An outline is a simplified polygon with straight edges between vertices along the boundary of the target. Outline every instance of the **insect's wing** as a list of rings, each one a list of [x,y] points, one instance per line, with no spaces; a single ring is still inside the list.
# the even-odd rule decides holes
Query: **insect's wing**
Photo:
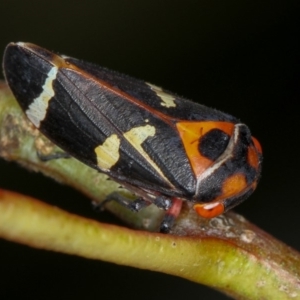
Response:
[[[80,68],[82,70],[109,84],[117,90],[121,91],[144,104],[149,106],[158,112],[172,118],[180,120],[201,121],[223,121],[236,123],[237,119],[230,115],[194,102],[190,101],[175,94],[150,83],[117,72],[97,65],[76,59],[75,58],[65,57],[66,60]]]
[[[129,181],[132,185],[160,191],[176,190],[179,195],[194,193],[195,179],[183,146],[171,118],[156,111],[156,107],[165,108],[161,103],[166,103],[148,86],[140,81],[136,82],[138,91],[127,92],[134,87],[134,82],[132,78],[103,69],[88,65],[84,69],[78,61],[76,65],[72,63],[72,59],[65,60],[54,54],[35,45],[19,43],[9,45],[6,50],[4,61],[4,68],[7,80],[20,104],[31,121],[48,137],[67,152],[89,165],[98,169],[123,182]],[[143,102],[136,96],[148,98]]]

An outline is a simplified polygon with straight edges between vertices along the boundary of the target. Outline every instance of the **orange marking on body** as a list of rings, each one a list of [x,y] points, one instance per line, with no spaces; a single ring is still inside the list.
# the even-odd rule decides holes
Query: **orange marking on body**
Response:
[[[197,214],[204,218],[213,218],[223,213],[224,211],[224,205],[220,202],[213,202],[215,203],[201,204],[196,204],[195,203],[194,208]]]
[[[236,195],[240,193],[245,189],[248,187],[245,175],[241,173],[239,173],[231,176],[224,180],[222,188],[222,196],[221,194],[222,199],[228,198],[232,196]]]
[[[224,212],[224,205],[222,200],[226,199],[239,194],[245,190],[248,186],[247,183],[246,178],[243,174],[239,173],[240,174],[235,174],[227,178],[224,182],[222,188],[222,194],[215,199],[214,198],[213,202],[203,204],[199,203],[195,204],[194,207],[195,211],[201,216],[205,218],[212,218],[218,216]],[[256,184],[253,183],[251,187],[255,190]]]
[[[249,146],[248,148],[247,161],[249,164],[251,166],[256,169],[258,169],[259,165],[259,159],[257,151],[253,146]]]
[[[251,186],[252,189],[255,190],[257,186],[257,183],[259,182],[255,181],[254,181]]]
[[[213,161],[201,155],[199,151],[199,142],[201,137],[211,130],[218,128],[226,133],[231,137],[233,130],[235,124],[227,122],[207,121],[200,122],[186,121],[176,123],[176,126],[179,133],[185,149],[186,154],[188,157],[193,170],[196,177],[200,176],[209,166],[213,164]]]
[[[252,140],[257,151],[261,154],[262,154],[262,149],[261,145],[258,140],[254,137],[252,135]]]
[[[259,160],[260,162],[259,156],[262,155],[262,148],[259,142],[255,137],[251,137],[253,142],[254,146],[249,146],[248,149],[247,162],[248,160],[249,165],[256,169],[258,169],[259,165]]]

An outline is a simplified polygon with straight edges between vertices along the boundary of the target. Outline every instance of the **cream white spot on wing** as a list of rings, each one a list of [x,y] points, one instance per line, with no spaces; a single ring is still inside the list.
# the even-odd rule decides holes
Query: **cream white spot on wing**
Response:
[[[107,171],[118,162],[120,155],[119,151],[120,147],[120,141],[119,137],[115,134],[113,134],[107,138],[102,145],[97,146],[94,150],[96,154],[97,158],[97,164],[101,170],[106,171]]]
[[[150,125],[145,125],[143,126],[133,128],[128,131],[124,133],[124,137],[129,141],[131,145],[133,145],[135,149],[139,151],[141,153],[145,153],[146,156],[147,154],[140,145],[149,137],[151,137],[155,135],[155,127]]]
[[[26,111],[26,114],[30,121],[38,128],[39,128],[40,124],[41,120],[42,122],[46,116],[49,103],[51,99],[55,94],[55,93],[53,89],[53,82],[56,78],[58,70],[58,68],[56,67],[52,67],[48,74],[45,82],[42,88],[42,91],[40,95],[34,99],[33,100]]]
[[[161,105],[167,107],[167,108],[172,107],[176,107],[175,98],[175,97],[171,95],[166,93],[159,87],[152,84],[146,82],[146,83],[156,94],[162,100]]]
[[[170,185],[172,185],[169,181],[165,176],[159,167],[151,158],[144,149],[143,150],[142,143],[149,137],[151,137],[155,135],[156,130],[154,126],[149,125],[146,125],[142,126],[133,128],[127,132],[124,133],[124,136],[127,141],[138,151],[157,172],[160,176],[164,178]]]

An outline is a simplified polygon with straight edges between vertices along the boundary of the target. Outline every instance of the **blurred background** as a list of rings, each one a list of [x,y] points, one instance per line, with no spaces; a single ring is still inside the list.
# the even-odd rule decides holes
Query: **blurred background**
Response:
[[[221,1],[193,0],[179,1],[134,0],[128,1],[98,0],[70,1],[63,0],[41,1],[1,0],[0,5],[2,28],[0,39],[0,53],[1,57],[7,43],[13,41],[25,41],[35,43],[48,49],[96,63],[150,82],[211,107],[217,108],[238,117],[250,127],[253,134],[262,144],[264,155],[262,179],[256,192],[236,210],[250,221],[294,248],[300,250],[299,220],[300,194],[298,189],[300,164],[299,153],[299,128],[300,70],[299,1]],[[37,299],[65,298],[69,296],[75,299],[111,298],[124,297],[134,299],[179,299],[196,297],[203,299],[226,299],[226,297],[215,291],[172,276],[34,249],[0,240],[1,289],[0,299],[8,299],[19,296]],[[118,222],[107,213],[96,215],[91,209],[88,200],[78,193],[38,174],[30,173],[15,164],[0,160],[0,187],[28,194],[77,214],[97,218],[104,222]]]

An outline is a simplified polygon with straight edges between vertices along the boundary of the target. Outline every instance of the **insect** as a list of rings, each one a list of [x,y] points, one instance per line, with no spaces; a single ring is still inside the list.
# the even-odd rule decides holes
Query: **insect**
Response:
[[[166,91],[155,85],[73,58],[55,54],[34,44],[18,42],[9,44],[6,49],[3,63],[6,79],[12,91],[28,118],[43,134],[69,154],[91,167],[104,173],[140,197],[137,201],[131,203],[119,197],[118,201],[134,210],[138,210],[147,205],[153,203],[167,211],[165,219],[161,227],[161,231],[169,231],[174,219],[179,213],[182,201],[191,201],[195,210],[202,217],[211,218],[223,213],[245,200],[255,189],[261,173],[262,151],[259,142],[252,136],[247,126],[234,117],[224,113],[190,101]]]

